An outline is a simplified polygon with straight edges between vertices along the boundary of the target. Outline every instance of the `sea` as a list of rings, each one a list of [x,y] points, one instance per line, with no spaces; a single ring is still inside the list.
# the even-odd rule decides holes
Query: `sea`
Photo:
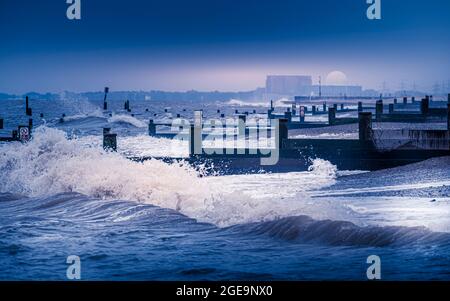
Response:
[[[224,101],[159,101],[149,100],[131,101],[131,113],[124,110],[123,101],[109,101],[109,111],[103,111],[103,99],[97,101],[62,96],[60,100],[30,99],[33,116],[33,138],[29,143],[13,142],[0,142],[0,280],[67,280],[68,256],[79,256],[82,280],[313,280],[367,280],[367,270],[374,263],[367,258],[378,255],[382,280],[450,280],[450,157],[436,158],[413,164],[374,172],[341,170],[323,158],[311,158],[308,171],[283,173],[221,174],[192,167],[183,160],[172,161],[153,159],[142,162],[132,161],[128,157],[188,158],[188,142],[148,136],[148,119],[165,122],[169,121],[177,114],[190,119],[194,110],[202,109],[206,117],[217,117],[217,110],[230,116],[238,109],[265,116],[268,103],[236,100]],[[0,115],[5,124],[0,136],[8,136],[19,124],[28,125],[24,100],[1,100]],[[102,132],[106,126],[117,135],[117,152],[102,150]],[[345,138],[349,133],[329,132],[334,139]],[[277,103],[277,109],[283,109],[283,103]],[[64,123],[59,121],[65,113]]]

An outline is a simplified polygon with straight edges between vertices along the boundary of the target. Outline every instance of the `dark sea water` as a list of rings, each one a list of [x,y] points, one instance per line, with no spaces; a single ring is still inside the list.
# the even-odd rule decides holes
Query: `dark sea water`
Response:
[[[367,256],[374,255],[380,256],[382,280],[450,280],[450,158],[438,158],[408,166],[374,172],[353,172],[337,170],[332,164],[319,158],[312,160],[310,171],[281,174],[259,174],[199,177],[198,172],[186,165],[169,164],[155,160],[139,163],[125,159],[127,155],[186,156],[188,144],[175,144],[170,140],[147,137],[148,118],[169,119],[172,113],[191,114],[193,109],[204,108],[206,115],[215,115],[217,108],[230,114],[236,109],[266,111],[260,104],[230,103],[162,103],[146,101],[132,103],[134,117],[121,110],[123,103],[113,102],[111,116],[99,110],[101,102],[67,99],[55,102],[31,100],[34,113],[34,139],[27,144],[15,143],[0,143],[0,280],[66,280],[67,256],[76,254],[81,260],[81,278],[87,280],[366,280]],[[0,117],[5,119],[5,130],[0,130],[0,135],[6,135],[19,123],[27,124],[22,101],[11,100],[0,103]],[[118,135],[118,153],[104,152],[101,147],[101,127],[111,127]],[[62,113],[68,115],[64,123],[57,122]],[[40,112],[44,113],[44,121],[38,118]],[[164,107],[170,107],[169,112],[164,114]]]

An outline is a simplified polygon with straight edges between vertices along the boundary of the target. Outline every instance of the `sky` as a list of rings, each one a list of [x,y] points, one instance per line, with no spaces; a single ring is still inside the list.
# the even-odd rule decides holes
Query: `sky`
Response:
[[[382,20],[369,20],[366,16],[367,0],[135,0],[81,0],[81,20],[70,20],[66,18],[67,0],[0,0],[0,92],[13,93],[75,91],[98,91],[109,85],[112,90],[152,90],[183,91],[192,89],[206,91],[245,91],[264,86],[266,74],[312,74],[314,83],[336,70],[346,73],[349,84],[359,84],[366,88],[380,89],[383,81],[388,89],[410,88],[414,85],[419,89],[450,80],[450,0],[381,0]]]

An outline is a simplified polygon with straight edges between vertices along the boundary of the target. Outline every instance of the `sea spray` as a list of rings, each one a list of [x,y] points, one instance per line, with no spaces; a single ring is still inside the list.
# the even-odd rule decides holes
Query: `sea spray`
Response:
[[[324,160],[314,159],[309,172],[278,174],[267,174],[215,177],[199,177],[199,172],[185,163],[170,164],[156,160],[137,162],[129,160],[119,153],[106,152],[97,145],[98,141],[91,146],[86,139],[68,139],[63,131],[45,127],[38,127],[34,133],[33,140],[27,144],[13,143],[0,146],[0,192],[13,192],[32,197],[50,196],[60,193],[75,192],[99,199],[117,199],[134,201],[176,210],[200,221],[213,223],[219,226],[227,226],[240,223],[263,221],[294,215],[319,213],[318,217],[322,217],[325,210],[321,204],[312,204],[307,191],[334,184],[336,175],[336,167]]]
[[[316,159],[311,159],[312,164],[308,167],[308,171],[313,173],[317,175],[322,175],[326,177],[327,178],[335,178],[336,176],[337,171],[337,167],[328,161],[318,158]]]
[[[267,107],[271,104],[268,102],[259,102],[245,101],[237,99],[230,99],[227,103],[226,101],[226,106],[243,107]]]
[[[11,191],[33,197],[50,195],[66,192],[76,192],[99,198],[124,199],[148,203],[173,209],[180,208],[180,199],[184,203],[195,202],[209,196],[208,187],[197,177],[197,173],[191,168],[182,164],[168,164],[155,160],[148,161],[141,163],[131,161],[118,154],[106,152],[100,148],[89,147],[75,139],[68,140],[62,131],[44,127],[40,127],[35,131],[33,140],[27,144],[14,143],[2,146],[0,150],[0,167],[2,171],[0,175],[0,191],[5,192]]]
[[[65,91],[65,92],[60,93],[59,97],[60,99],[56,101],[58,106],[63,108],[68,111],[75,113],[75,115],[83,116],[81,115],[90,116],[100,116],[102,113],[101,108],[97,105],[93,104],[87,97],[82,97],[79,95],[69,92]]]
[[[140,120],[132,116],[123,114],[113,114],[108,120],[109,123],[117,123],[128,124],[138,128],[143,128],[147,127],[147,124]]]
[[[270,102],[265,102],[245,101],[237,99],[230,99],[229,101],[225,103],[226,106],[239,107],[268,107],[270,106]],[[274,104],[275,107],[282,107],[287,108],[292,106],[292,101],[286,98],[282,98],[275,101]]]
[[[72,115],[64,117],[64,122],[68,122],[81,120],[89,118],[98,118],[105,119],[101,111],[97,110],[89,113],[84,113]]]

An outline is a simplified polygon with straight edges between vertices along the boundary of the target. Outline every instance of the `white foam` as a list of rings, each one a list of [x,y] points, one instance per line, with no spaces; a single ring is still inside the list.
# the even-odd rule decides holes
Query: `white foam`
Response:
[[[55,129],[41,127],[36,129],[33,140],[27,144],[13,143],[1,146],[0,168],[2,172],[0,176],[0,190],[6,192],[12,192],[24,194],[30,196],[47,196],[64,192],[77,192],[93,197],[131,200],[153,204],[175,209],[180,201],[191,202],[209,196],[207,185],[197,177],[197,173],[187,166],[171,165],[154,160],[141,163],[133,162],[116,153],[108,153],[99,148],[90,147],[76,139],[68,140],[63,132]]]
[[[58,105],[67,109],[72,112],[76,112],[74,116],[92,116],[99,117],[103,116],[102,111],[99,106],[94,104],[89,101],[87,97],[82,97],[78,95],[67,92],[63,92],[60,94],[60,98],[57,103]]]
[[[271,103],[267,102],[258,102],[244,101],[236,99],[231,99],[225,104],[228,106],[235,106],[244,107],[269,107]]]
[[[147,127],[147,124],[144,122],[132,116],[123,114],[113,114],[108,120],[109,123],[124,123],[129,124],[135,127],[139,128],[143,128]]]
[[[373,197],[352,197],[351,193],[358,192],[358,188],[344,189],[336,192],[346,196],[333,195],[329,190],[319,190],[336,183],[337,168],[325,160],[315,159],[307,172],[199,177],[199,173],[185,164],[168,164],[154,160],[141,163],[130,161],[119,153],[105,152],[101,147],[99,138],[91,139],[67,139],[63,131],[40,126],[35,130],[33,140],[26,144],[16,142],[0,145],[0,192],[9,192],[31,196],[51,196],[58,193],[69,192],[76,192],[100,199],[121,199],[155,205],[176,210],[200,221],[213,223],[219,226],[225,226],[243,223],[272,220],[288,216],[307,215],[317,219],[348,220],[360,225],[399,225],[416,226],[423,225],[439,231],[450,231],[450,199],[441,199],[431,203],[429,198]],[[420,185],[420,188],[437,187],[443,183],[427,184]],[[147,138],[139,137],[127,138],[136,143]],[[368,191],[375,192],[384,188],[375,186]],[[394,189],[411,189],[410,185]]]
[[[351,140],[356,139],[358,139],[358,133],[321,133],[319,134],[303,134],[293,135],[289,138],[300,139],[347,139]]]
[[[334,183],[335,169],[328,161],[316,160],[309,172],[281,174],[269,174],[216,177],[201,177],[191,168],[183,164],[168,164],[154,160],[139,163],[128,160],[118,153],[104,152],[99,145],[93,147],[87,139],[67,139],[62,131],[45,127],[40,127],[35,130],[33,140],[27,144],[13,143],[0,146],[0,167],[2,171],[0,175],[0,191],[24,194],[30,196],[49,196],[64,192],[76,192],[102,199],[122,199],[140,202],[177,210],[201,221],[210,222],[220,226],[271,219],[301,213],[307,199],[306,191]],[[301,201],[293,201],[293,198],[299,199],[299,193],[304,195]],[[284,191],[280,186],[287,187]]]
[[[91,117],[101,118],[105,118],[100,110],[96,110],[89,113],[82,113],[64,117],[64,121],[68,122],[70,121],[74,121],[84,119]]]

